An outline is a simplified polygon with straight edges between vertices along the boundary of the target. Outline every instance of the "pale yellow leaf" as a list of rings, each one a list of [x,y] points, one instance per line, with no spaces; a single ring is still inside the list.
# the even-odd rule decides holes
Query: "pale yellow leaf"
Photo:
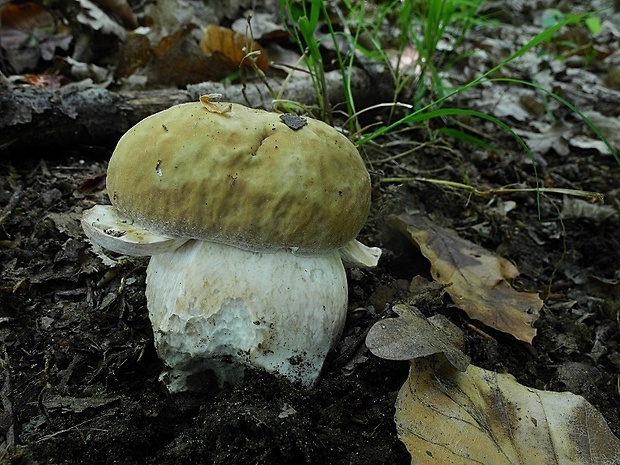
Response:
[[[422,253],[431,263],[431,272],[435,280],[444,285],[452,300],[471,317],[495,329],[511,334],[518,339],[530,343],[536,334],[536,329],[532,326],[538,318],[543,303],[536,293],[520,292],[513,289],[509,281],[518,275],[518,270],[510,261],[469,241],[461,238],[454,231],[435,225],[426,217],[403,215],[391,218],[392,223],[409,237],[419,248]]]
[[[511,375],[499,374],[470,365],[465,372],[459,372],[438,355],[411,361],[410,375],[398,394],[395,419],[399,436],[412,456],[412,465],[472,465],[476,464],[511,465],[583,465],[587,464],[608,465],[620,463],[620,441],[611,432],[600,413],[583,398],[568,392],[561,393],[537,390],[520,385]]]

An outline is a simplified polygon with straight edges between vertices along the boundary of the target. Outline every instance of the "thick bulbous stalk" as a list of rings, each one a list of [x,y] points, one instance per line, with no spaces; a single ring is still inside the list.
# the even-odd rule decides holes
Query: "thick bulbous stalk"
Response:
[[[245,367],[252,366],[279,375],[310,388],[317,381],[327,354],[340,338],[346,316],[347,298],[346,276],[338,251],[317,255],[296,255],[285,249],[271,253],[258,253],[212,242],[191,240],[174,251],[153,255],[148,267],[146,295],[158,354],[168,368],[161,377],[171,392],[187,390],[187,376],[207,370],[214,370],[220,384],[227,382],[234,383],[242,376]]]

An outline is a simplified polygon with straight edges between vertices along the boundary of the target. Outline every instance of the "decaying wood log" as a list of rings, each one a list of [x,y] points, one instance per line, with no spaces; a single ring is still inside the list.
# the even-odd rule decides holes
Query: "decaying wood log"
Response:
[[[21,148],[38,146],[51,147],[113,142],[134,124],[149,115],[179,103],[197,101],[200,95],[211,93],[221,93],[224,101],[246,104],[253,107],[271,109],[273,100],[265,83],[226,86],[213,82],[191,85],[184,90],[169,89],[129,92],[114,92],[87,82],[77,82],[54,90],[31,86],[0,86],[0,150],[16,150]],[[391,99],[393,89],[389,75],[381,65],[351,69],[351,89],[359,108]],[[270,87],[279,93],[282,88],[281,98],[305,104],[315,104],[316,98],[309,76],[292,78],[284,84],[270,80]],[[332,104],[343,102],[345,98],[340,71],[333,71],[325,74],[327,96]]]

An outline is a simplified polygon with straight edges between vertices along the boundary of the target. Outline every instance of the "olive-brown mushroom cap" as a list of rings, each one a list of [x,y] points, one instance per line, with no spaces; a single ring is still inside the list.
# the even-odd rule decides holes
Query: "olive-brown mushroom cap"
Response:
[[[122,215],[147,228],[169,235],[214,241],[256,251],[293,248],[302,253],[318,253],[343,246],[357,235],[366,220],[370,205],[370,178],[359,153],[349,140],[327,124],[308,118],[306,125],[296,130],[289,128],[277,114],[233,104],[219,104],[225,113],[212,112],[199,103],[188,103],[175,106],[151,116],[138,123],[121,138],[109,163],[107,185],[110,200]]]

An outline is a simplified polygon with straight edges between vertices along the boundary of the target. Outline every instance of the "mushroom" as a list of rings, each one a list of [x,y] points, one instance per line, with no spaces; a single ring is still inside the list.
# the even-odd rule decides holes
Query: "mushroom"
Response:
[[[354,239],[367,219],[370,203],[370,179],[364,163],[352,142],[330,126],[314,119],[280,115],[235,104],[206,102],[181,104],[150,116],[135,125],[120,140],[110,160],[107,173],[107,187],[111,205],[98,205],[84,212],[81,224],[90,241],[120,254],[151,256],[147,271],[146,297],[157,353],[167,367],[161,377],[171,392],[187,391],[189,376],[212,369],[220,383],[237,383],[248,366],[262,369],[309,387],[316,383],[329,350],[335,346],[343,329],[347,307],[347,282],[342,260],[355,266],[376,266],[381,250],[364,246]]]

